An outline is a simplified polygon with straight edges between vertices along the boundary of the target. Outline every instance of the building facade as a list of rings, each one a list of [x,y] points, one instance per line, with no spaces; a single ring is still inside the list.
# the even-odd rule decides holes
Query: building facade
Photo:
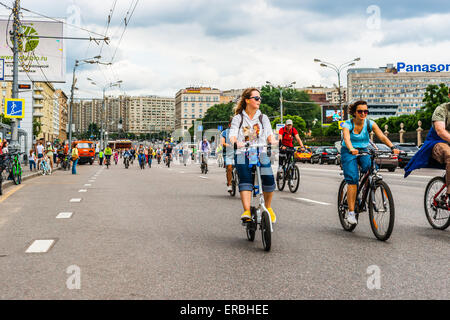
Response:
[[[126,100],[126,106],[127,132],[138,134],[146,134],[155,133],[163,131],[170,132],[175,129],[175,98],[152,96],[138,96],[136,97],[128,97]]]
[[[58,100],[59,108],[59,128],[58,137],[60,141],[64,141],[68,139],[68,130],[67,132],[68,126],[67,128],[68,122],[68,98],[66,94],[62,90],[58,89],[57,91],[56,89],[56,95]]]
[[[349,69],[347,75],[348,91],[349,101],[363,100],[367,101],[369,105],[375,105],[379,104],[384,105],[397,106],[397,115],[408,114],[413,114],[424,105],[423,101],[425,90],[428,85],[444,83],[448,86],[450,85],[450,72],[398,72],[390,63],[386,67],[374,68],[359,68]]]
[[[310,97],[312,101],[319,103],[324,103],[339,104],[339,91],[337,87],[331,88],[319,86],[314,86],[302,88],[297,88],[298,91],[305,91]],[[346,103],[347,99],[347,90],[345,87],[341,87],[341,99],[342,103]]]
[[[191,87],[182,89],[177,92],[175,98],[175,129],[188,130],[193,124],[196,119],[201,118],[205,115],[207,110],[212,106],[220,103],[221,93],[219,89],[207,87]]]

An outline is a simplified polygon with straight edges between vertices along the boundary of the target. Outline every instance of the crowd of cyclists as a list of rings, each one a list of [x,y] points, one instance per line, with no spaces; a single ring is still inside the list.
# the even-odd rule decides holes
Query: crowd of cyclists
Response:
[[[169,167],[175,157],[185,167],[190,160],[196,159],[200,165],[203,173],[208,173],[208,157],[215,152],[220,153],[225,172],[227,191],[232,192],[233,171],[236,171],[242,208],[241,220],[245,223],[251,220],[251,203],[255,180],[254,173],[251,147],[256,148],[257,164],[261,169],[261,189],[266,207],[272,223],[276,223],[277,217],[272,205],[273,194],[276,187],[270,152],[271,148],[277,147],[279,152],[279,164],[277,174],[281,172],[286,160],[292,157],[295,141],[302,150],[304,146],[297,129],[293,127],[292,120],[287,120],[284,127],[277,132],[278,139],[273,131],[269,118],[261,112],[260,107],[262,99],[258,88],[250,88],[243,91],[241,98],[235,109],[235,114],[230,119],[227,128],[221,132],[219,143],[210,142],[205,138],[193,147],[173,144],[169,139],[161,145],[146,146],[142,144],[125,149],[112,150],[109,146],[98,152],[98,160],[100,165],[106,164],[110,165],[112,157],[116,166],[121,160],[125,167],[137,160],[142,170],[147,166],[151,168],[154,159],[158,164],[162,161]],[[346,208],[345,221],[350,225],[356,225],[358,221],[355,208],[361,176],[371,168],[373,159],[368,151],[370,140],[369,134],[372,130],[377,138],[395,154],[399,154],[399,150],[395,149],[392,142],[383,133],[374,121],[367,119],[369,112],[367,101],[357,101],[349,106],[348,114],[352,117],[342,124],[341,158],[344,180],[347,186],[346,195]],[[446,183],[450,182],[450,109],[450,102],[437,107],[432,117],[433,125],[423,146],[405,168],[405,178],[414,170],[421,168],[438,167],[447,169]],[[40,168],[41,161],[48,163],[50,170],[66,161],[69,157],[69,147],[63,143],[52,144],[48,142],[46,146],[40,140],[35,148],[29,151],[30,170]],[[445,188],[444,199],[446,210],[450,210],[450,189]],[[0,154],[7,152],[7,143],[2,142]],[[72,152],[72,158],[75,167],[77,155]]]

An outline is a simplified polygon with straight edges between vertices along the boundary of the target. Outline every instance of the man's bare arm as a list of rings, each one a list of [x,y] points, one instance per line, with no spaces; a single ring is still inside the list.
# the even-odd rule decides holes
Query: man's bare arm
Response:
[[[442,139],[448,141],[446,142],[450,142],[450,133],[447,131],[445,126],[445,122],[441,121],[435,121],[434,123],[434,127],[437,133]]]

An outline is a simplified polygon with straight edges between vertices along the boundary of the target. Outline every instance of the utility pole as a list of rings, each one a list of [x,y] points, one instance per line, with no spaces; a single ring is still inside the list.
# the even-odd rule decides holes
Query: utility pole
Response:
[[[13,14],[14,18],[12,35],[13,39],[13,73],[12,96],[13,99],[17,99],[19,91],[18,88],[18,46],[19,36],[18,36],[20,25],[19,15],[20,9],[20,0],[15,0],[15,2],[13,10]],[[20,149],[18,138],[18,119],[12,119],[12,123],[11,128],[12,132],[11,143],[11,149]]]

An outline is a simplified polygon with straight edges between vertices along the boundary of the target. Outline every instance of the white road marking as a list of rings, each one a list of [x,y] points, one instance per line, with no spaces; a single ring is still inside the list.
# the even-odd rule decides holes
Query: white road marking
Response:
[[[199,176],[200,178],[205,179],[209,179],[207,177]]]
[[[180,173],[186,173],[184,171],[180,171]]]
[[[96,182],[93,180],[89,180],[90,183]]]
[[[81,202],[82,199],[80,198],[74,198],[69,201],[72,203],[76,203]]]
[[[44,253],[48,251],[53,244],[55,240],[35,240],[26,251],[26,253]]]
[[[59,213],[56,217],[58,219],[67,219],[71,218],[71,217],[73,213],[71,212],[63,212]]]
[[[328,206],[332,204],[328,203],[327,203],[313,200],[304,198],[295,198],[295,199],[303,201],[308,202],[324,205],[327,205]]]
[[[80,188],[79,193],[83,193],[87,192],[87,189],[81,189]]]
[[[84,186],[87,187],[91,187],[93,185],[89,184],[85,184]]]

